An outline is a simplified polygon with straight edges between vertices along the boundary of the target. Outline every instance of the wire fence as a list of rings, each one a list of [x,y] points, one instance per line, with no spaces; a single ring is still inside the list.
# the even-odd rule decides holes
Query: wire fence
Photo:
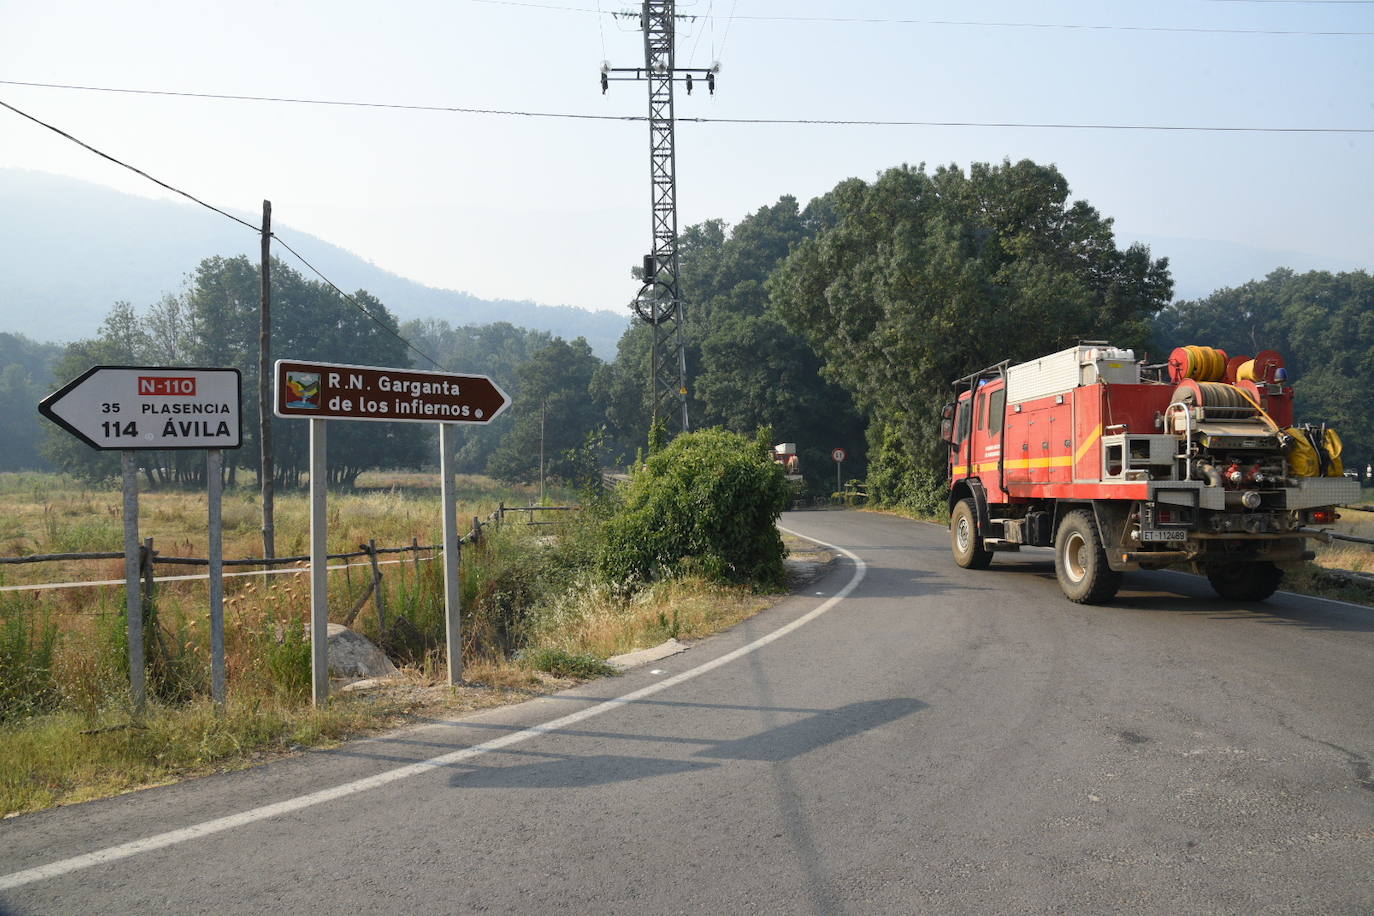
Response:
[[[421,545],[414,538],[409,546],[379,547],[371,540],[354,551],[326,554],[326,561],[368,559],[363,563],[348,562],[326,565],[330,571],[400,564],[406,559],[378,560],[378,556],[412,554],[414,563],[431,561],[442,551],[442,545]],[[543,506],[509,507],[502,503],[486,520],[473,516],[471,530],[458,539],[458,546],[480,543],[485,528],[499,528],[505,524],[507,515],[524,515],[526,525],[554,525],[556,521],[539,518],[539,513],[565,513],[580,510],[580,506]],[[285,557],[225,559],[221,561],[224,567],[261,567],[255,570],[223,573],[223,577],[262,576],[309,572],[309,554]],[[0,558],[0,566],[69,561],[84,561],[124,559],[124,551],[37,554]],[[38,583],[0,586],[0,592],[42,591],[67,589],[124,586],[125,578]],[[209,558],[176,556],[164,556],[149,547],[151,539],[140,548],[140,568],[150,568],[160,564],[172,566],[209,566]],[[209,573],[150,577],[153,582],[168,582],[209,580]]]

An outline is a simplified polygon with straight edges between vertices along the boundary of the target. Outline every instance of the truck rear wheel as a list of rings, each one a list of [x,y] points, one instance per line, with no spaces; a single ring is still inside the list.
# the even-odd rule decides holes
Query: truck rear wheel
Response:
[[[1055,540],[1055,565],[1057,578],[1065,596],[1076,603],[1096,604],[1110,600],[1118,591],[1122,577],[1121,573],[1112,570],[1109,566],[1093,514],[1090,510],[1077,509],[1067,513],[1062,519]]]
[[[1223,599],[1241,601],[1260,601],[1268,598],[1276,591],[1284,575],[1283,570],[1270,561],[1254,562],[1237,562],[1213,565],[1206,568],[1206,574],[1214,590]]]
[[[950,524],[952,552],[957,565],[967,569],[985,569],[990,565],[993,553],[984,546],[978,534],[975,508],[972,498],[964,498],[955,505]]]

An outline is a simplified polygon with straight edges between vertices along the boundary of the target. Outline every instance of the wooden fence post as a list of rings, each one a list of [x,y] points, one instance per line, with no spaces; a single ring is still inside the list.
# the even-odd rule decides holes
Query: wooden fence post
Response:
[[[379,569],[378,564],[375,539],[369,539],[367,550],[371,566],[374,589],[374,598],[378,616],[380,634],[385,634],[385,603],[382,582],[382,575]]]

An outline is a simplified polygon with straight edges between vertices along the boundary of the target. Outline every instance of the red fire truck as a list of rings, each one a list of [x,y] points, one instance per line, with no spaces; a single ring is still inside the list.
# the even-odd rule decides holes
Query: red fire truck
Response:
[[[952,553],[961,568],[986,568],[997,551],[1017,551],[1023,546],[1053,547],[1057,579],[1068,599],[1082,603],[1102,603],[1116,595],[1123,571],[1185,563],[1207,576],[1219,596],[1238,600],[1262,600],[1277,590],[1285,565],[1311,558],[1304,537],[1325,534],[1306,526],[1335,521],[1336,507],[1359,499],[1359,484],[1341,475],[1339,437],[1331,430],[1293,425],[1293,397],[1282,356],[1272,351],[1236,358],[1209,347],[1179,347],[1164,364],[1147,365],[1131,351],[1093,340],[1018,366],[1003,362],[955,382],[956,400],[944,409],[941,435],[949,445],[949,499]]]

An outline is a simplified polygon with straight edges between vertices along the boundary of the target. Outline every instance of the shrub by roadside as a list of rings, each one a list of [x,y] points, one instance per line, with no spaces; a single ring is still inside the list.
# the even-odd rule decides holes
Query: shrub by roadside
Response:
[[[681,435],[652,457],[634,474],[626,490],[623,504],[606,523],[596,568],[605,579],[628,591],[647,582],[686,571],[696,572],[712,580],[774,587],[783,583],[785,551],[775,523],[790,503],[790,493],[782,472],[756,441],[723,430],[710,429]]]

